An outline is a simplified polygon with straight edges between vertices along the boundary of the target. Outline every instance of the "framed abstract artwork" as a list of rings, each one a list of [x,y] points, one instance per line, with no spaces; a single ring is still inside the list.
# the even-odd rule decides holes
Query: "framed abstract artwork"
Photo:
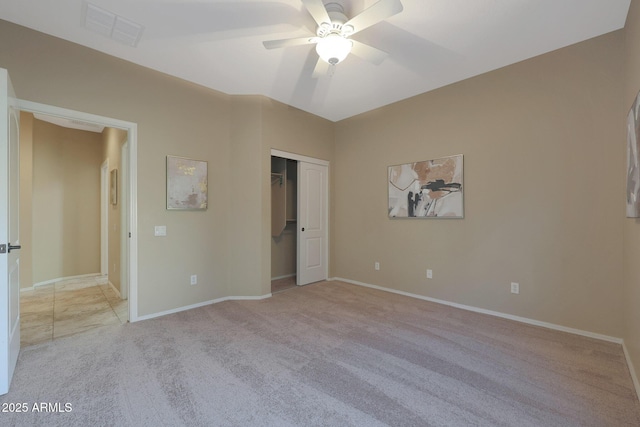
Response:
[[[205,161],[196,160],[174,156],[167,156],[166,161],[167,191],[167,210],[206,210],[208,206],[208,163]]]
[[[388,167],[388,217],[393,218],[464,218],[463,181],[463,154],[436,159],[402,164]]]
[[[640,92],[636,97],[627,118],[627,157],[626,216],[629,218],[635,218],[640,217],[640,162],[638,146],[640,135],[640,123],[639,119],[640,111]]]

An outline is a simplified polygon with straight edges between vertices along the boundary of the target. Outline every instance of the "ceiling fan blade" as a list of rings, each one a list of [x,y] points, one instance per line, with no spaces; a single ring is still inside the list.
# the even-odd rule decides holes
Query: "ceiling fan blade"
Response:
[[[325,7],[322,0],[301,0],[306,9],[307,9],[315,21],[320,26],[324,23],[330,24],[331,20]]]
[[[358,41],[351,39],[349,39],[353,44],[351,52],[354,55],[375,65],[379,65],[387,58],[388,54],[383,51]]]
[[[368,8],[345,23],[342,27],[349,26],[353,27],[353,34],[378,23],[402,11],[403,10],[403,6],[400,0],[381,0]]]
[[[322,60],[319,56],[315,67],[312,74],[312,78],[320,78],[325,76],[328,75],[329,68],[329,64],[323,60]]]
[[[281,48],[286,47],[317,43],[317,37],[309,37],[295,38],[275,40],[263,41],[264,48],[270,49]]]

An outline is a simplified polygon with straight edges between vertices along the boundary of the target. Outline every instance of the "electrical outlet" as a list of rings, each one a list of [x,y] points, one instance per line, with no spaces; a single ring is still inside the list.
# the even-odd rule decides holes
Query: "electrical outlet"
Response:
[[[511,293],[515,294],[519,294],[519,283],[513,282],[511,284]]]
[[[428,279],[432,279],[433,277],[433,271],[431,269],[427,269],[426,272],[426,276]]]
[[[380,270],[380,264],[379,262],[375,262],[374,267],[374,268],[376,271]]]
[[[196,285],[197,283],[197,275],[191,275],[190,280],[190,284],[192,285]]]

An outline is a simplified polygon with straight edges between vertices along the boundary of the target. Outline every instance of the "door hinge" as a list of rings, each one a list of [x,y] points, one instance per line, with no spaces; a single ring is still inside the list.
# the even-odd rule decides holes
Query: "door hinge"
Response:
[[[2,254],[6,253],[6,249],[7,245],[5,244],[0,244],[0,254]]]

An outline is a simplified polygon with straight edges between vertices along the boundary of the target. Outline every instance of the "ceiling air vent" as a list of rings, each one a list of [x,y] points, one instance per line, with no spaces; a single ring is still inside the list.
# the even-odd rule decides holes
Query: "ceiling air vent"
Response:
[[[134,47],[137,46],[143,31],[143,26],[90,3],[85,3],[84,14],[84,27],[91,31],[95,32],[123,44]]]

